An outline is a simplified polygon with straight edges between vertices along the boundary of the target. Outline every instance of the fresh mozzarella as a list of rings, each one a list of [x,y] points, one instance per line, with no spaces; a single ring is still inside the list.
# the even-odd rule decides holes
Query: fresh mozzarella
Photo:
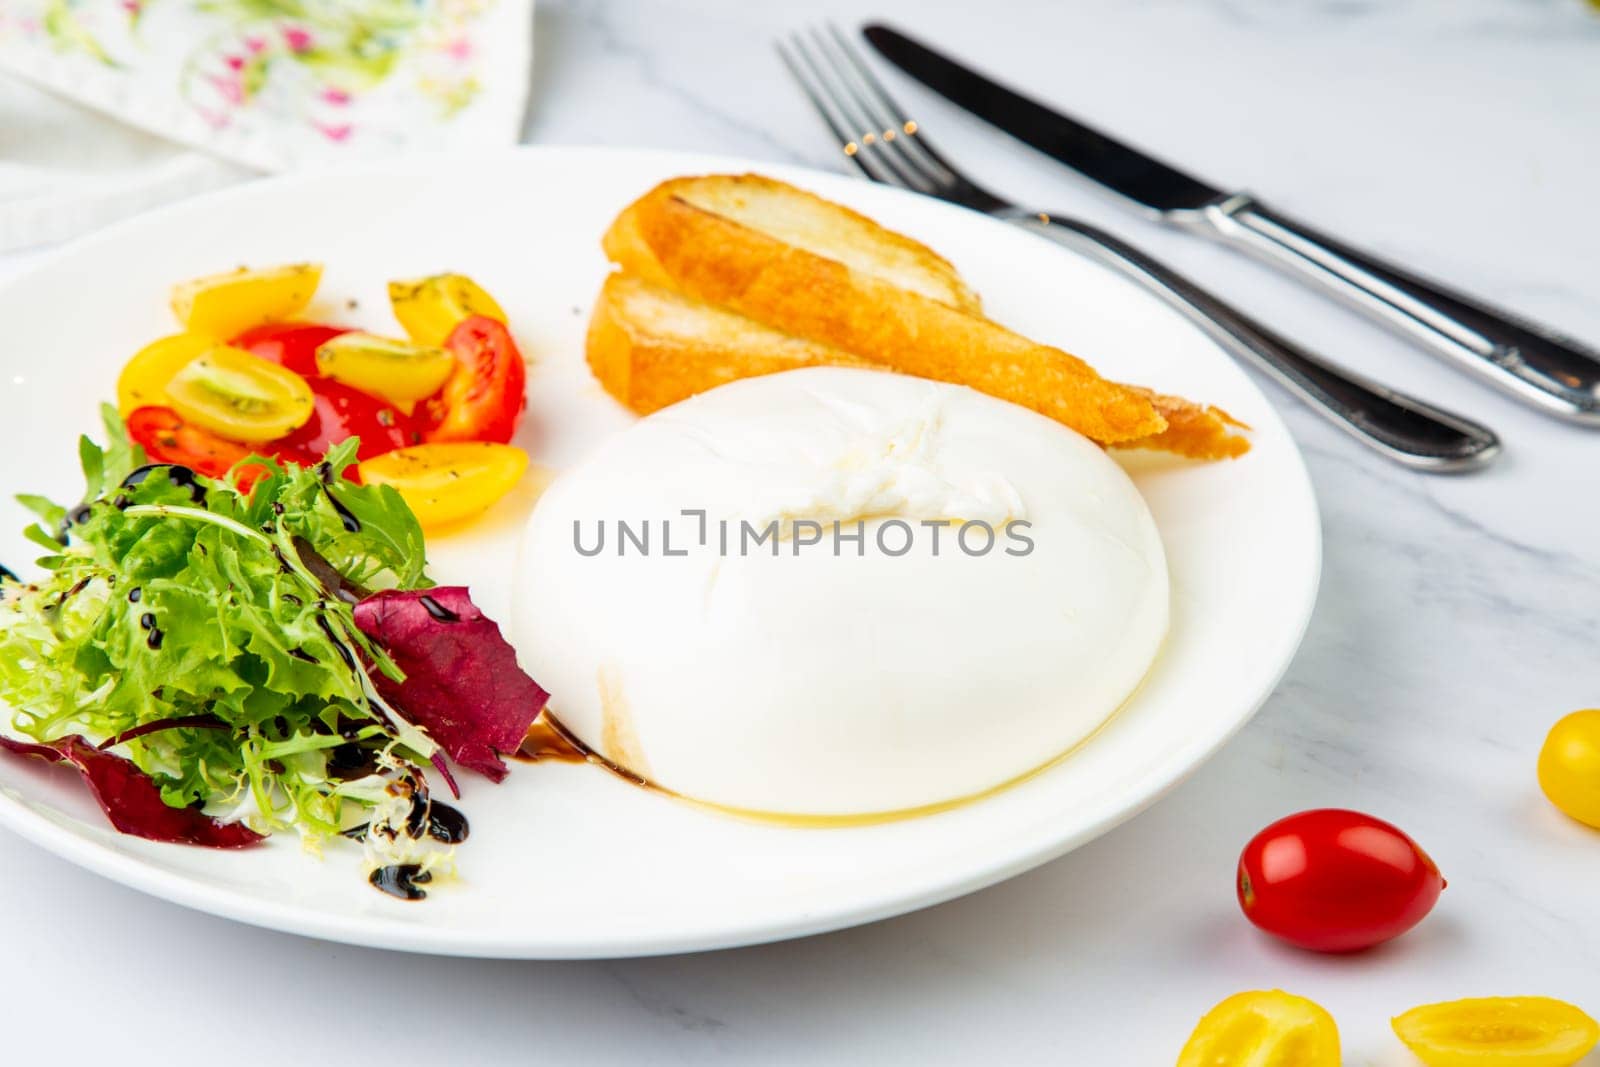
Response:
[[[893,812],[955,801],[1005,784],[1071,749],[1105,722],[1139,685],[1159,651],[1169,620],[1165,555],[1151,514],[1130,479],[1095,444],[1041,415],[968,389],[888,373],[830,368],[801,370],[735,382],[644,418],[550,485],[530,519],[521,551],[511,633],[523,666],[552,694],[551,709],[585,744],[662,787],[713,804],[768,813],[845,816]]]

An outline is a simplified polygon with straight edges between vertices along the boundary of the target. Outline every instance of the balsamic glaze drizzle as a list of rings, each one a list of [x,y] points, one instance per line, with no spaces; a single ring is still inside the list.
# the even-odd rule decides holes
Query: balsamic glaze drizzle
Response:
[[[91,511],[89,503],[81,503],[69,511],[62,519],[58,526],[56,540],[64,545],[69,542],[71,526],[85,522],[90,517]]]
[[[348,742],[330,749],[326,764],[326,772],[329,777],[341,780],[349,780],[364,777],[377,771],[377,764],[374,753],[354,742]],[[365,826],[360,828],[364,832]]]
[[[440,622],[453,622],[460,621],[460,615],[445,607],[429,594],[418,597],[419,602],[433,619]]]
[[[351,533],[361,532],[362,525],[357,517],[337,498],[325,481],[323,487],[323,492],[332,507],[339,516],[344,529]]]
[[[357,662],[354,654],[344,642],[338,637],[324,614],[318,613],[317,620],[318,624],[338,652],[347,667],[354,669],[357,667]]]
[[[465,841],[470,833],[470,826],[466,817],[461,811],[445,803],[431,799],[426,789],[419,788],[412,794],[412,806],[407,817],[406,829],[409,836],[419,838],[425,835],[442,843],[454,845]]]
[[[470,825],[465,815],[460,810],[441,802],[435,801],[431,803],[427,829],[428,836],[445,844],[458,844],[466,840],[470,833]]]
[[[159,463],[151,463],[137,468],[128,474],[120,483],[122,488],[131,488],[143,483],[153,471],[164,470],[169,480],[174,486],[187,489],[194,505],[202,505],[206,499],[206,489],[198,480],[197,474],[189,467],[177,464]]]
[[[419,887],[431,881],[431,875],[416,864],[403,864],[375,869],[369,877],[369,883],[386,894],[401,900],[416,901],[426,899],[428,893]]]

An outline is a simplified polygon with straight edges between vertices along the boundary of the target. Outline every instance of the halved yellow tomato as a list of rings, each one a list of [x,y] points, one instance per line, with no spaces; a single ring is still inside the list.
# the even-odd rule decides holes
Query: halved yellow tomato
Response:
[[[1537,774],[1542,791],[1555,806],[1572,818],[1600,830],[1600,709],[1588,709],[1572,713],[1559,720],[1549,732],[1538,757]]]
[[[481,315],[506,324],[506,315],[496,301],[469,277],[459,274],[447,273],[419,279],[389,282],[388,290],[394,314],[411,339],[419,344],[436,347],[442,346],[453,329],[463,320],[474,315]]]
[[[361,462],[358,469],[363,483],[389,485],[397,490],[425,528],[440,527],[476,516],[505,495],[517,484],[528,467],[528,456],[520,449],[508,445],[484,442],[450,442],[424,444],[391,451]]]
[[[1249,1064],[1253,1067],[1340,1067],[1340,1044],[1336,1023],[1328,1012],[1310,1000],[1278,990],[1241,992],[1221,1001],[1202,1018],[1180,1054],[1177,1067],[1222,1067],[1226,1065]]]
[[[313,413],[314,397],[309,384],[300,375],[243,350],[216,343],[179,369],[165,386],[169,405],[186,420],[231,440],[249,443],[265,442],[281,437],[305,423]]]
[[[171,307],[186,331],[226,340],[249,328],[288,319],[305,308],[317,289],[323,269],[320,264],[304,263],[263,269],[240,268],[235,271],[198,278],[175,285],[171,293]]]
[[[1600,1039],[1600,1024],[1577,1007],[1559,1000],[1541,997],[1494,997],[1466,999],[1417,1007],[1391,1020],[1396,1035],[1429,1067],[1568,1067],[1584,1057]]]
[[[167,406],[166,386],[178,370],[218,342],[213,338],[195,333],[179,333],[158,339],[138,351],[123,368],[117,381],[118,409],[124,419],[135,409],[145,406]]]
[[[426,346],[352,330],[333,337],[318,347],[315,356],[317,368],[322,375],[342,382],[370,395],[389,400],[407,414],[412,413],[415,403],[439,391],[456,367],[455,357],[443,348]]]

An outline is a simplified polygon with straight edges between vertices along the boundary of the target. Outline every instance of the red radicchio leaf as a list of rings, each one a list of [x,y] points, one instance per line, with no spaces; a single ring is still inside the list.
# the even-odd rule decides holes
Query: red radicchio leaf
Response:
[[[473,604],[465,587],[438,587],[428,590],[384,591],[358,603],[353,611],[358,628],[386,651],[406,677],[400,684],[374,672],[373,680],[382,695],[413,723],[424,728],[454,761],[499,783],[508,772],[498,753],[516,751],[549,695],[519,668],[513,648],[503,639],[498,626]]]
[[[442,752],[435,752],[430,758],[431,763],[446,783],[454,798],[459,800],[462,796],[458,785],[446,762]]]
[[[241,822],[224,823],[193,808],[174,808],[166,804],[153,780],[127,758],[98,749],[79,735],[69,735],[48,743],[22,742],[0,735],[0,749],[16,754],[69,765],[78,771],[111,823],[119,832],[159,842],[190,844],[209,848],[232,849],[247,847],[264,839]]]

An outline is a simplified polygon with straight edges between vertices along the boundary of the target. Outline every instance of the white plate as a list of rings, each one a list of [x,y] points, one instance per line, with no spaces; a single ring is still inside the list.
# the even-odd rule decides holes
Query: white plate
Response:
[[[7,342],[0,359],[5,408],[0,454],[9,457],[0,512],[0,558],[15,565],[37,554],[15,534],[27,521],[9,494],[26,490],[73,498],[79,486],[73,438],[96,428],[96,404],[112,397],[116,370],[139,344],[173,330],[166,295],[172,281],[250,263],[322,260],[328,268],[315,313],[390,332],[385,280],[452,269],[471,273],[502,301],[534,369],[522,443],[545,465],[563,467],[630,419],[590,378],[581,355],[589,305],[607,268],[597,240],[617,210],[660,178],[687,173],[759,169],[849,204],[945,253],[984,297],[989,314],[1022,332],[1081,354],[1108,375],[1221,404],[1255,427],[1253,452],[1238,462],[1196,466],[1147,454],[1122,458],[1151,505],[1168,550],[1173,586],[1172,633],[1156,668],[1136,699],[1087,745],[1048,772],[988,799],[940,815],[856,829],[794,829],[734,820],[631,787],[595,767],[519,764],[504,786],[464,781],[473,837],[459,852],[462,879],[418,905],[393,901],[365,886],[353,848],[316,860],[285,835],[250,853],[220,853],[118,836],[66,774],[30,761],[0,760],[0,822],[64,857],[135,888],[218,915],[331,940],[439,953],[515,957],[623,956],[731,946],[834,929],[926,906],[1004,879],[1069,851],[1144,808],[1196,767],[1253,714],[1288,664],[1312,610],[1321,546],[1316,506],[1299,453],[1267,401],[1222,352],[1174,313],[1112,273],[1034,236],[934,201],[831,175],[729,159],[616,150],[544,148],[470,160],[411,162],[256,183],[141,217],[71,247],[0,292]],[[510,500],[468,533],[430,542],[436,578],[468,582],[486,612],[504,618],[512,546],[530,502]]]

